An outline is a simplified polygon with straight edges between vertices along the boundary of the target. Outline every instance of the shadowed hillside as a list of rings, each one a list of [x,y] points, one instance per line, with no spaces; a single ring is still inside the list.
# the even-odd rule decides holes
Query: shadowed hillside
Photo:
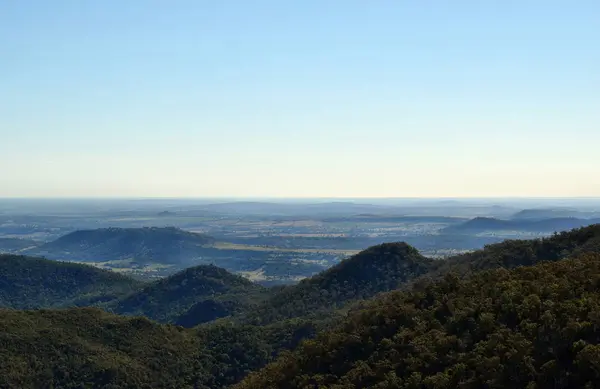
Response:
[[[202,265],[187,269],[158,281],[152,282],[136,292],[108,306],[113,312],[128,315],[142,315],[161,322],[176,322],[191,326],[232,314],[255,303],[266,290],[262,287],[240,276],[234,275],[223,269],[210,265]],[[179,315],[184,317],[179,321]]]
[[[284,288],[266,301],[248,315],[248,320],[257,323],[266,323],[283,319],[329,312],[344,305],[349,302],[370,297],[380,292],[387,291],[397,288],[401,284],[425,273],[430,270],[433,261],[424,257],[414,248],[404,243],[388,243],[371,247],[343,261],[337,265],[319,274],[304,280],[298,284]]]
[[[132,292],[139,287],[141,283],[125,276],[112,272],[85,265],[8,254],[0,255],[0,306],[20,309],[77,305],[88,305],[108,301]]]

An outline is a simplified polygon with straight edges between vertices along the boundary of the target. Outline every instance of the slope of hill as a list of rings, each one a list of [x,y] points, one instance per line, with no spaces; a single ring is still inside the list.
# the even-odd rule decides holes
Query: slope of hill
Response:
[[[424,257],[414,248],[404,243],[389,243],[371,247],[345,260],[333,267],[317,275],[302,281],[296,285],[283,288],[247,315],[245,320],[255,323],[267,323],[283,319],[329,312],[344,305],[349,302],[360,299],[368,298],[378,293],[394,289],[404,282],[426,273],[432,267],[433,261]]]
[[[462,223],[449,226],[442,230],[447,233],[479,233],[489,231],[513,231],[536,232],[552,232],[568,230],[598,223],[600,223],[600,219],[586,219],[570,218],[566,217],[562,218],[555,218],[536,220],[506,220],[483,217],[478,217]]]
[[[599,252],[600,244],[600,223],[590,226],[558,233],[546,238],[530,240],[507,240],[498,244],[486,245],[484,249],[461,255],[451,257],[444,261],[435,262],[435,269],[427,275],[436,276],[450,272],[455,272],[461,274],[477,271],[497,268],[501,267],[508,268],[533,265],[541,261],[556,261],[574,255],[590,252]]]
[[[128,277],[112,272],[85,265],[15,255],[3,254],[0,257],[0,306],[20,309],[75,305],[88,305],[110,300],[131,292],[139,287],[140,283]]]
[[[160,325],[143,318],[128,318],[111,315],[94,308],[79,308],[66,310],[18,311],[0,310],[0,360],[0,387],[7,388],[151,388],[194,388],[194,381],[211,381],[210,365],[201,363],[205,359],[198,337],[193,333],[177,327]],[[204,389],[211,386],[197,386]]]
[[[0,238],[0,253],[16,253],[25,249],[31,248],[40,245],[40,242],[28,239],[16,238]]]
[[[235,388],[240,389],[345,388],[509,388],[594,388],[600,380],[600,255],[596,255],[510,270],[501,269],[480,273],[464,281],[450,276],[419,291],[390,293],[372,301],[359,311],[353,313],[338,327],[302,344],[295,352],[282,355],[277,361],[261,371],[252,374]]]
[[[187,326],[191,326],[225,316],[229,315],[255,303],[266,290],[262,287],[240,276],[234,275],[223,269],[210,265],[202,265],[186,269],[173,275],[151,283],[134,293],[106,306],[115,313],[129,315],[142,315],[161,322],[178,322]]]
[[[194,233],[171,227],[148,227],[146,228],[111,228],[91,230],[81,230],[73,232],[33,250],[36,254],[45,256],[52,259],[76,259],[82,261],[89,261],[100,262],[112,260],[131,260],[142,264],[147,263],[184,264],[199,256],[199,250],[214,243],[214,239],[206,235]]]

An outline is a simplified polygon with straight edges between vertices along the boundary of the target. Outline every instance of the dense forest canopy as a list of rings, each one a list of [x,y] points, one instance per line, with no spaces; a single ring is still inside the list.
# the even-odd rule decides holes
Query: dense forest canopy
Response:
[[[171,276],[148,284],[138,291],[108,305],[108,309],[116,313],[130,315],[139,315],[163,322],[176,322],[181,315],[185,315],[184,321],[187,326],[192,326],[209,320],[202,317],[210,312],[214,313],[208,316],[211,320],[219,317],[228,316],[246,304],[250,305],[261,299],[261,295],[266,294],[266,289],[240,276],[234,275],[223,269],[210,265],[202,265],[189,268]]]
[[[16,308],[20,309],[84,305],[89,305],[111,300],[135,291],[142,284],[130,278],[111,271],[98,269],[90,266],[73,263],[53,261],[16,255],[0,254],[0,307]]]
[[[511,270],[502,269],[482,272],[463,280],[451,275],[420,290],[389,293],[372,301],[364,308],[355,312],[336,328],[302,344],[295,352],[285,354],[266,368],[249,376],[237,389],[345,388],[508,388],[595,388],[600,379],[600,254],[588,254],[578,258]]]

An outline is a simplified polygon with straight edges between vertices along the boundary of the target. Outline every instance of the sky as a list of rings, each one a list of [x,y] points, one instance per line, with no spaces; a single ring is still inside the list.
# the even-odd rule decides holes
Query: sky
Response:
[[[0,197],[409,197],[600,196],[600,0],[454,0],[287,0],[162,0],[2,0],[0,8]]]

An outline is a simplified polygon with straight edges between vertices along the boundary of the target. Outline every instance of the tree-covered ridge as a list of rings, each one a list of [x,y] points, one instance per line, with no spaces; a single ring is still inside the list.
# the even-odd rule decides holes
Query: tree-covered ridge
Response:
[[[199,255],[199,249],[214,244],[214,238],[206,235],[187,231],[172,227],[147,227],[143,228],[104,228],[92,230],[79,230],[66,235],[33,250],[36,254],[45,255],[52,258],[77,258],[78,260],[98,262],[102,261],[126,259],[144,263],[153,262],[171,264],[179,264],[188,262]]]
[[[187,326],[191,326],[231,314],[255,303],[266,293],[266,289],[240,276],[232,274],[221,268],[211,265],[202,265],[189,268],[170,276],[146,285],[138,291],[115,302],[108,305],[108,309],[118,314],[133,315],[142,315],[161,322],[179,322]],[[181,315],[185,316],[180,320]]]
[[[283,355],[274,363],[247,378],[236,389],[337,388],[423,388],[593,388],[600,380],[600,254],[588,254],[576,259],[542,263],[532,267],[523,267],[512,270],[500,269],[480,273],[465,279],[450,275],[419,290],[391,292],[372,301],[360,310],[353,313],[338,327],[302,344],[295,352]]]
[[[300,317],[322,313],[328,314],[350,302],[371,297],[378,293],[395,289],[401,284],[425,273],[431,268],[433,261],[424,257],[414,248],[404,243],[387,243],[371,247],[341,262],[335,266],[319,274],[304,280],[296,285],[284,288],[274,294],[245,317],[246,321],[254,323],[269,323],[289,318]]]
[[[4,307],[22,309],[76,305],[89,305],[114,299],[132,292],[140,286],[140,282],[114,272],[103,270],[90,266],[80,264],[47,260],[16,255],[0,254],[0,307]]]
[[[482,249],[469,253],[455,256],[443,261],[436,261],[434,270],[427,276],[437,276],[452,272],[463,274],[502,267],[507,268],[513,268],[519,266],[530,266],[542,261],[554,261],[581,254],[592,252],[600,252],[600,223],[590,226],[558,233],[546,238],[529,240],[507,240],[503,242],[486,246]]]

